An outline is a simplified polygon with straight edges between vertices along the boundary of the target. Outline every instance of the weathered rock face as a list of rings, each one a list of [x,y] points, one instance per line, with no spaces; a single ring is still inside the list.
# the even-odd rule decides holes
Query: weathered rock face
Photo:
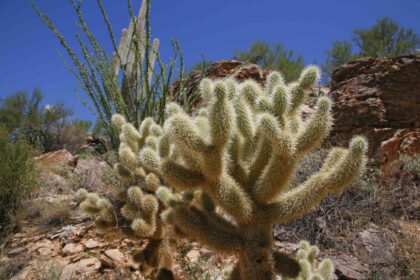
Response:
[[[252,79],[259,83],[263,85],[270,70],[266,69],[265,70],[261,69],[258,65],[254,64],[245,64],[239,61],[233,60],[223,60],[209,66],[203,74],[201,71],[193,71],[189,77],[184,81],[183,88],[186,94],[186,96],[190,96],[197,88],[199,83],[203,77],[209,78],[213,80],[221,78],[230,77],[234,78],[239,81],[242,81],[248,79]],[[177,80],[174,84],[171,90],[172,95],[174,100],[178,103],[183,104],[183,97],[176,94],[179,90],[179,83]],[[199,102],[198,98],[195,103],[195,104]]]
[[[344,65],[333,72],[330,95],[334,102],[333,112],[335,120],[333,131],[334,140],[348,141],[354,133],[363,134],[369,139],[370,149],[370,155],[374,155],[383,141],[393,136],[396,130],[404,128],[414,131],[420,128],[420,57],[406,56],[395,58],[362,58]]]

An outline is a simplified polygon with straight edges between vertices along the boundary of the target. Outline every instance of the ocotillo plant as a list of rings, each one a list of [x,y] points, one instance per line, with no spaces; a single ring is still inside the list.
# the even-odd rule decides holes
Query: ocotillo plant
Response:
[[[112,200],[102,197],[95,193],[88,193],[83,189],[78,192],[82,201],[81,206],[84,211],[96,216],[96,225],[99,230],[119,230],[133,239],[147,239],[148,243],[144,249],[134,253],[133,258],[139,265],[141,270],[148,274],[154,274],[156,278],[171,275],[172,259],[168,249],[169,245],[165,229],[159,215],[162,211],[164,205],[158,201],[154,193],[161,184],[158,176],[143,169],[137,155],[140,150],[146,147],[160,153],[163,157],[165,150],[162,146],[163,139],[163,133],[160,127],[150,118],[144,120],[139,130],[125,120],[122,115],[113,115],[113,124],[121,130],[119,154],[120,162],[116,164],[114,168],[119,177],[126,183],[127,188],[121,189],[116,199]]]
[[[128,1],[130,16],[129,27],[122,30],[120,41],[118,45],[107,14],[101,0],[97,0],[98,5],[104,19],[112,44],[114,51],[111,56],[101,45],[87,25],[82,10],[82,1],[70,0],[78,18],[78,24],[83,34],[76,34],[79,45],[80,55],[69,44],[65,38],[59,31],[47,14],[41,13],[33,0],[29,0],[37,14],[56,36],[68,54],[73,64],[73,67],[63,59],[66,65],[75,76],[80,86],[90,100],[87,102],[82,100],[83,104],[94,114],[109,134],[113,148],[117,149],[119,143],[118,138],[118,133],[111,121],[112,115],[117,113],[121,114],[130,122],[138,128],[141,121],[147,117],[152,117],[160,123],[164,121],[164,109],[172,78],[175,74],[178,57],[180,57],[179,74],[179,79],[182,85],[183,71],[183,58],[179,45],[176,41],[172,42],[175,54],[168,64],[164,64],[158,52],[159,40],[155,39],[150,43],[150,0],[143,0],[137,17],[135,17],[131,7],[132,2]],[[155,67],[156,59],[159,67]],[[182,90],[182,86],[178,89]]]
[[[302,184],[292,189],[287,188],[302,156],[316,149],[328,134],[332,124],[329,99],[325,96],[319,99],[314,113],[306,119],[302,119],[301,108],[307,92],[319,80],[319,69],[311,65],[303,71],[298,81],[286,85],[280,73],[271,72],[264,88],[249,80],[240,84],[231,79],[214,82],[203,80],[201,84],[201,95],[209,103],[192,117],[175,104],[167,105],[168,118],[163,125],[164,152],[162,153],[151,147],[141,149],[139,156],[144,168],[161,176],[164,184],[176,190],[185,192],[182,198],[173,194],[169,188],[161,187],[157,190],[157,196],[169,207],[161,215],[165,223],[172,225],[175,230],[188,238],[197,240],[218,251],[237,255],[238,261],[231,275],[231,279],[274,279],[276,273],[286,277],[296,277],[301,269],[297,261],[272,250],[272,226],[276,223],[286,222],[300,217],[319,204],[326,195],[340,192],[348,188],[364,169],[367,144],[363,137],[353,137],[348,148],[332,148],[321,169]],[[196,203],[194,198],[197,191],[202,192],[202,203]]]

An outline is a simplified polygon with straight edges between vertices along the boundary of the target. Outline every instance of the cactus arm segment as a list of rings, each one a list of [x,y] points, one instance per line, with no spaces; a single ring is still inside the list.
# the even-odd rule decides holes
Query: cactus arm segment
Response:
[[[328,134],[331,128],[332,124],[332,118],[330,112],[330,102],[328,98],[324,97],[318,101],[318,108],[316,112],[311,115],[310,119],[306,122],[304,127],[297,137],[296,144],[296,149],[299,154],[307,153],[318,147],[321,142]]]
[[[207,181],[203,174],[199,172],[190,169],[170,159],[164,161],[161,168],[161,172],[162,176],[167,184],[176,188],[180,190],[191,190],[201,185],[205,185]]]
[[[174,224],[189,236],[203,243],[216,250],[223,252],[236,252],[244,246],[243,240],[240,234],[228,228],[223,226],[209,218],[204,212],[193,206],[178,206],[172,209],[173,214]]]
[[[228,213],[234,217],[237,221],[242,222],[249,222],[252,217],[252,213],[254,209],[253,203],[249,196],[243,188],[232,178],[226,174],[215,185],[211,185],[208,187],[208,191],[213,200],[220,206]]]
[[[320,169],[324,172],[319,172],[311,176],[306,182],[282,195],[277,201],[269,205],[269,214],[276,222],[285,222],[301,216],[309,211],[313,207],[319,204],[322,198],[328,193],[335,193],[345,190],[360,174],[364,168],[366,160],[365,155],[367,147],[366,140],[362,137],[356,137],[351,141],[349,149],[346,155],[340,159],[336,156],[342,154],[342,150],[333,150],[326,164],[328,167],[325,166]],[[335,167],[329,168],[333,162],[336,162]]]

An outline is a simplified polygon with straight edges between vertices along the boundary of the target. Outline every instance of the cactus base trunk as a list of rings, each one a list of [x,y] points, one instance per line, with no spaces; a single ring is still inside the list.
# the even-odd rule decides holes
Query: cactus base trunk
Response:
[[[231,280],[274,280],[275,278],[272,255],[272,248],[271,227],[268,225],[252,225],[244,232],[247,232],[245,240],[247,249],[237,255],[239,259],[237,264],[231,275]]]

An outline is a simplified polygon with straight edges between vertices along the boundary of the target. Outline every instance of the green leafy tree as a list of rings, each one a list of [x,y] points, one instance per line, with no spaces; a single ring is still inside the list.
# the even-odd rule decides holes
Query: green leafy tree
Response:
[[[347,41],[335,41],[332,48],[326,52],[326,61],[322,67],[323,72],[325,73],[327,77],[330,77],[332,72],[337,68],[342,65],[358,57],[352,53],[352,44]]]
[[[76,130],[80,131],[81,132],[86,134],[88,133],[91,126],[92,126],[92,122],[90,121],[78,119],[77,119],[72,122],[72,123]]]
[[[353,31],[353,40],[355,44],[360,50],[359,55],[362,56],[370,56],[375,57],[384,56],[388,56],[392,57],[411,54],[415,54],[416,48],[420,46],[420,37],[411,28],[407,28],[402,27],[387,17],[380,19],[378,19],[375,25],[369,29],[357,29]]]
[[[375,25],[367,29],[359,29],[353,30],[353,36],[352,41],[338,41],[334,42],[332,48],[326,52],[326,60],[322,68],[325,74],[327,81],[334,70],[345,63],[360,57],[366,56],[377,57],[383,56],[388,57],[394,57],[404,55],[418,55],[418,49],[420,46],[420,36],[415,33],[412,29],[402,27],[387,17],[378,19]]]
[[[245,62],[254,63],[258,65],[263,68],[269,68],[273,70],[279,71],[283,74],[286,81],[289,82],[298,79],[300,74],[304,67],[304,60],[302,55],[298,55],[296,58],[294,51],[285,49],[283,45],[279,44],[269,45],[267,42],[258,41],[253,43],[249,49],[244,51],[236,50],[234,56],[235,59]]]
[[[27,92],[19,91],[0,101],[0,122],[11,139],[22,139],[33,147],[42,152],[47,152],[63,148],[67,148],[73,151],[83,140],[83,136],[87,131],[90,126],[89,122],[81,120],[72,120],[69,118],[73,115],[73,111],[63,105],[65,104],[42,105],[42,94],[39,89],[35,89],[30,96]]]
[[[36,175],[32,159],[34,154],[33,148],[21,139],[12,139],[9,134],[9,130],[0,122],[0,205],[0,225],[3,225],[7,220],[7,216],[12,213],[19,205],[19,201],[33,189],[36,185]]]

